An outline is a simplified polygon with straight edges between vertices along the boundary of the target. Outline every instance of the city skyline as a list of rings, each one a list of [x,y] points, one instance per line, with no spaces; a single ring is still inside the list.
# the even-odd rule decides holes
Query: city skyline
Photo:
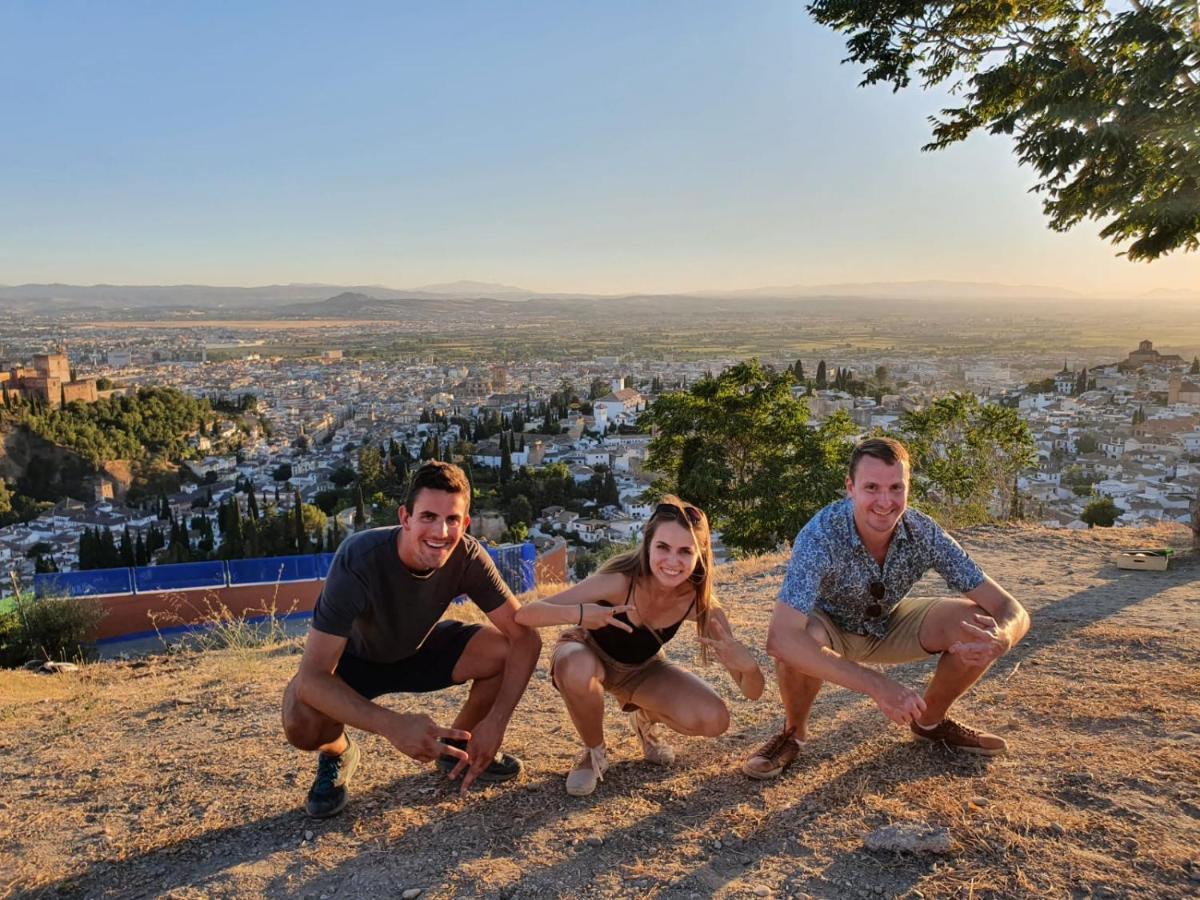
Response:
[[[0,62],[14,134],[1,150],[0,283],[264,285],[282,283],[421,285],[465,279],[504,283],[543,293],[627,294],[749,290],[765,286],[944,280],[1043,285],[1091,295],[1193,290],[1200,284],[1200,254],[1177,254],[1150,264],[1126,262],[1089,222],[1064,235],[1050,231],[1007,139],[979,136],[945,152],[923,153],[929,117],[948,102],[943,92],[860,87],[840,36],[817,27],[797,4],[769,3],[743,8],[714,4],[612,5],[591,9],[535,4],[501,12],[479,4],[440,9],[364,4],[345,18],[311,5],[265,4],[220,17],[181,8],[27,6],[7,15],[11,52]]]

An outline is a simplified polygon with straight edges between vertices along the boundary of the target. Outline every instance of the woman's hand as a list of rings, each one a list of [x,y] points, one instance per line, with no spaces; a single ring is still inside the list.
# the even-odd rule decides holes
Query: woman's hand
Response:
[[[614,626],[632,634],[633,628],[625,622],[614,618],[618,613],[627,612],[635,608],[632,604],[613,606],[592,603],[581,604],[582,613],[579,621],[582,626],[589,630],[595,630],[610,626]]]
[[[717,617],[709,620],[707,632],[709,636],[700,638],[701,643],[713,651],[721,663],[732,672],[747,672],[758,669],[757,662],[746,646],[735,639],[726,626]]]

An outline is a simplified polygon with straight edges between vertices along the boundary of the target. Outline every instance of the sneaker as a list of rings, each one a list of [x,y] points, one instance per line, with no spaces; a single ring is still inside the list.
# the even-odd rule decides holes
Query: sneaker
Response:
[[[1001,737],[964,725],[950,718],[946,718],[934,726],[926,727],[913,722],[911,729],[916,738],[923,741],[940,743],[951,749],[978,755],[994,756],[1006,753],[1008,743]]]
[[[343,810],[348,801],[348,785],[359,763],[359,749],[348,737],[347,749],[337,756],[331,756],[321,753],[318,757],[317,775],[307,795],[306,810],[308,815],[315,818],[325,818],[335,815]]]
[[[649,715],[642,709],[638,709],[630,714],[630,720],[635,733],[641,741],[644,757],[650,763],[665,766],[671,766],[675,761],[675,751],[664,739],[659,724],[650,719]]]
[[[603,781],[603,774],[608,770],[608,763],[605,748],[603,744],[597,747],[585,749],[574,764],[566,779],[566,792],[573,796],[587,796],[594,792],[598,781]]]
[[[523,763],[518,757],[502,752],[498,752],[491,763],[478,775],[476,781],[484,783],[498,783],[507,781],[517,777],[523,769]],[[457,757],[446,755],[438,758],[436,764],[439,770],[448,775],[460,761]],[[465,750],[469,747],[467,741],[458,739],[442,738],[440,742]]]
[[[795,736],[795,728],[787,728],[774,736],[754,752],[742,765],[742,772],[752,778],[762,780],[774,778],[795,760],[801,749],[800,742]]]

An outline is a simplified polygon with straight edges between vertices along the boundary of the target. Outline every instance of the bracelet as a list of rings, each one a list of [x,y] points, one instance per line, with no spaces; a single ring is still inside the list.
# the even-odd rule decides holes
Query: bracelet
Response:
[[[578,625],[582,627],[584,607],[583,604],[580,604],[579,611],[579,620]]]

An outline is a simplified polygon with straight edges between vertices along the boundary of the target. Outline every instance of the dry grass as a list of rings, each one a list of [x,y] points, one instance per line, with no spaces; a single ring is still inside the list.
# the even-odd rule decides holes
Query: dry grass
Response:
[[[989,572],[1032,608],[1035,631],[961,702],[962,716],[1005,734],[1014,752],[990,763],[911,743],[862,697],[830,688],[817,700],[812,738],[797,765],[775,783],[749,783],[736,769],[743,755],[772,731],[780,717],[774,688],[756,705],[735,699],[731,684],[715,667],[701,671],[731,704],[734,726],[721,739],[676,739],[681,762],[668,771],[641,762],[620,716],[610,716],[609,741],[614,766],[592,798],[569,798],[561,787],[578,741],[542,666],[508,730],[508,747],[527,761],[520,783],[478,790],[466,798],[374,736],[362,735],[363,760],[349,811],[332,821],[311,822],[300,811],[313,760],[286,747],[278,729],[278,698],[297,661],[294,647],[189,654],[86,667],[75,677],[0,672],[0,894],[105,897],[372,896],[421,886],[432,897],[698,896],[939,897],[1186,897],[1200,888],[1200,659],[1200,563],[1189,559],[1168,573],[1119,573],[1110,562],[1114,547],[1184,541],[1184,531],[1071,534],[1021,528],[973,530],[964,541]],[[735,624],[753,646],[761,647],[784,560],[775,556],[723,569],[717,589]],[[878,825],[913,820],[948,827],[955,850],[945,858],[897,856],[863,850],[862,837]],[[464,694],[458,690],[386,701],[448,721]],[[694,637],[682,631],[670,649],[674,658],[693,666]],[[897,670],[904,681],[921,683],[932,668],[927,662]],[[930,579],[918,591],[941,593],[945,587]]]

